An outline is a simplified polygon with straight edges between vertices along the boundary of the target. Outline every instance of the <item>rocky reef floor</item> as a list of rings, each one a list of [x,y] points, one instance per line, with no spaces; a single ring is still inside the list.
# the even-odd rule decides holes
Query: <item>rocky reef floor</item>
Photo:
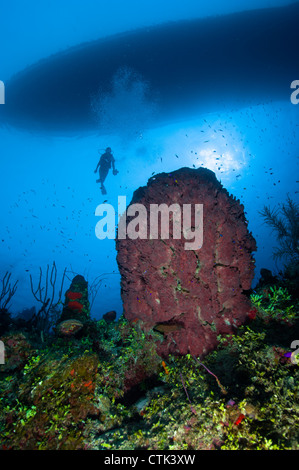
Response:
[[[112,322],[90,320],[90,326],[82,336],[59,337],[54,334],[42,338],[35,332],[9,330],[0,338],[5,346],[5,363],[0,366],[0,445],[2,450],[186,450],[298,450],[299,408],[298,403],[299,381],[299,355],[293,342],[299,339],[298,300],[291,297],[283,287],[269,286],[255,290],[250,297],[252,307],[248,323],[242,326],[232,335],[218,337],[218,348],[203,358],[195,357],[190,354],[164,357],[158,356],[156,348],[163,336],[163,332],[143,330],[139,321],[129,323],[124,317]]]

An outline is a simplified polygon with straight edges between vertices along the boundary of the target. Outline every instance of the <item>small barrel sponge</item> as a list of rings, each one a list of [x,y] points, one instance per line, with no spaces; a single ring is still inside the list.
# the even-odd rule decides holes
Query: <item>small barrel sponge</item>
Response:
[[[203,168],[198,169],[182,168],[173,172],[157,174],[149,180],[147,186],[139,188],[135,193],[125,216],[125,224],[128,234],[128,226],[134,219],[134,215],[128,216],[131,204],[142,204],[146,209],[147,221],[143,228],[136,224],[136,229],[143,233],[144,238],[133,239],[129,236],[116,238],[117,260],[121,276],[121,291],[125,319],[132,321],[138,321],[147,332],[152,329],[161,334],[161,341],[158,352],[163,356],[170,354],[191,354],[202,357],[217,346],[217,335],[234,333],[237,327],[244,323],[250,311],[250,303],[244,291],[249,290],[254,276],[254,260],[251,253],[256,250],[256,244],[252,234],[248,231],[243,205],[226,191],[211,170]],[[169,211],[169,238],[162,238],[160,229],[157,237],[152,237],[151,210],[153,204],[166,205],[178,204],[181,209],[181,236],[177,237],[177,230],[172,223],[176,217]],[[191,207],[190,231],[197,231],[195,208],[202,203],[202,246],[186,249],[186,243],[192,241],[189,237],[185,238],[187,225],[183,225],[183,214],[187,206]]]
[[[66,291],[65,296],[65,301],[62,313],[59,322],[62,322],[66,320],[77,320],[83,324],[90,319],[90,306],[88,298],[88,282],[80,275],[76,275],[73,279],[71,283],[70,288]]]

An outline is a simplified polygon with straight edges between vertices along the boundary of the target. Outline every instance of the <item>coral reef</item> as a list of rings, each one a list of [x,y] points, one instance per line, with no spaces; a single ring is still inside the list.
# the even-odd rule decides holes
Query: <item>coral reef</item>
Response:
[[[123,320],[116,325],[108,324],[103,320],[94,324],[93,332],[97,330],[97,336],[78,339],[73,336],[66,338],[53,337],[47,346],[43,345],[43,349],[35,349],[22,333],[1,337],[6,347],[6,364],[0,369],[0,389],[1,393],[0,408],[0,429],[2,449],[14,449],[40,450],[47,449],[85,449],[89,444],[86,434],[90,426],[95,422],[99,433],[116,426],[131,414],[119,400],[129,401],[140,393],[138,386],[154,375],[158,374],[160,359],[156,353],[153,341],[138,329],[133,329]]]
[[[133,204],[141,204],[147,209],[147,227],[139,227],[139,232],[143,232],[143,238],[116,238],[117,260],[121,275],[121,290],[125,316],[129,321],[140,320],[145,331],[154,328],[163,335],[163,340],[159,347],[160,354],[167,355],[171,353],[205,355],[217,346],[217,334],[222,333],[231,333],[246,320],[250,306],[249,300],[243,292],[250,289],[254,273],[254,263],[252,253],[256,248],[255,241],[248,230],[243,206],[223,188],[212,171],[202,168],[195,170],[183,168],[171,173],[163,173],[151,178],[146,186],[135,191],[127,212]],[[194,209],[196,204],[203,204],[203,243],[200,249],[186,249],[185,244],[188,240],[184,226],[180,223],[180,236],[175,238],[175,214],[170,211],[169,238],[162,238],[160,231],[157,238],[153,238],[149,232],[151,225],[151,206],[154,204],[178,205],[183,215],[187,203],[191,205],[191,230],[195,232],[197,225]],[[127,215],[127,229],[133,218]]]
[[[0,366],[0,449],[20,450],[88,449],[97,450],[185,450],[217,449],[240,450],[298,450],[298,434],[299,350],[292,350],[291,342],[299,333],[299,303],[282,289],[274,287],[268,293],[262,290],[252,295],[251,309],[257,312],[249,325],[243,325],[233,334],[218,336],[218,347],[202,359],[190,355],[170,355],[163,360],[156,352],[161,340],[161,334],[152,330],[144,332],[140,321],[129,322],[122,317],[116,322],[107,322],[103,319],[94,323],[93,333],[79,338],[74,336],[66,337],[48,336],[45,343],[32,343],[30,336],[19,332],[10,333],[0,338],[5,345],[6,363]],[[292,306],[291,323],[282,321],[291,315],[288,306]]]
[[[93,354],[86,354],[73,357],[66,354],[60,356],[52,349],[33,356],[22,371],[22,382],[20,386],[17,400],[5,408],[6,414],[6,437],[7,447],[11,449],[33,450],[54,449],[72,449],[83,448],[80,426],[87,416],[97,415],[98,411],[92,401],[94,395],[95,379],[97,368],[97,356]]]
[[[115,312],[111,311],[99,321],[91,320],[86,282],[82,276],[76,277],[66,293],[61,321],[55,328],[64,328],[64,334],[56,335],[53,330],[45,330],[43,341],[38,340],[35,329],[21,329],[22,323],[11,320],[7,308],[0,311],[4,326],[0,338],[4,353],[4,363],[0,365],[0,450],[116,450],[183,451],[208,450],[298,450],[299,347],[294,338],[299,338],[299,300],[288,290],[288,279],[275,278],[268,273],[262,273],[264,281],[248,295],[246,303],[246,323],[233,329],[218,329],[215,348],[202,358],[194,353],[160,355],[167,338],[174,340],[176,334],[184,332],[184,324],[161,321],[145,328],[145,321],[137,316],[131,321],[122,316],[116,321]],[[241,224],[244,238],[251,243],[245,226]],[[245,259],[251,254],[248,249]],[[204,281],[199,277],[198,285]]]
[[[22,369],[28,360],[32,353],[33,349],[31,344],[26,337],[22,332],[11,332],[6,335],[1,337],[2,342],[5,346],[5,363],[1,367],[1,372],[14,372]]]

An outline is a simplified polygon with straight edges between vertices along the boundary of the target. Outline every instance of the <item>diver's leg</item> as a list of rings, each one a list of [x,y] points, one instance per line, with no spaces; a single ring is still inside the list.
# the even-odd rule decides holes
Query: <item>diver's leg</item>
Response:
[[[101,193],[104,195],[108,194],[107,193],[106,189],[102,183],[101,188]]]
[[[100,182],[102,186],[103,188],[104,186],[104,182],[107,176],[109,169],[110,168],[106,169],[107,168],[101,168],[99,173],[100,179],[99,183]]]

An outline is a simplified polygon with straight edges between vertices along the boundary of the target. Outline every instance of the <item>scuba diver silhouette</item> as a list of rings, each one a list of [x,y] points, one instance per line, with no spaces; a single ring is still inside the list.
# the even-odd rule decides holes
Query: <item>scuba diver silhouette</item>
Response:
[[[96,173],[99,167],[99,177],[100,178],[95,181],[101,183],[101,190],[102,194],[107,194],[106,190],[104,186],[104,182],[107,176],[112,163],[113,172],[113,176],[118,174],[118,170],[116,170],[115,165],[115,160],[112,154],[111,148],[107,147],[105,151],[101,156],[96,168],[93,173]]]

